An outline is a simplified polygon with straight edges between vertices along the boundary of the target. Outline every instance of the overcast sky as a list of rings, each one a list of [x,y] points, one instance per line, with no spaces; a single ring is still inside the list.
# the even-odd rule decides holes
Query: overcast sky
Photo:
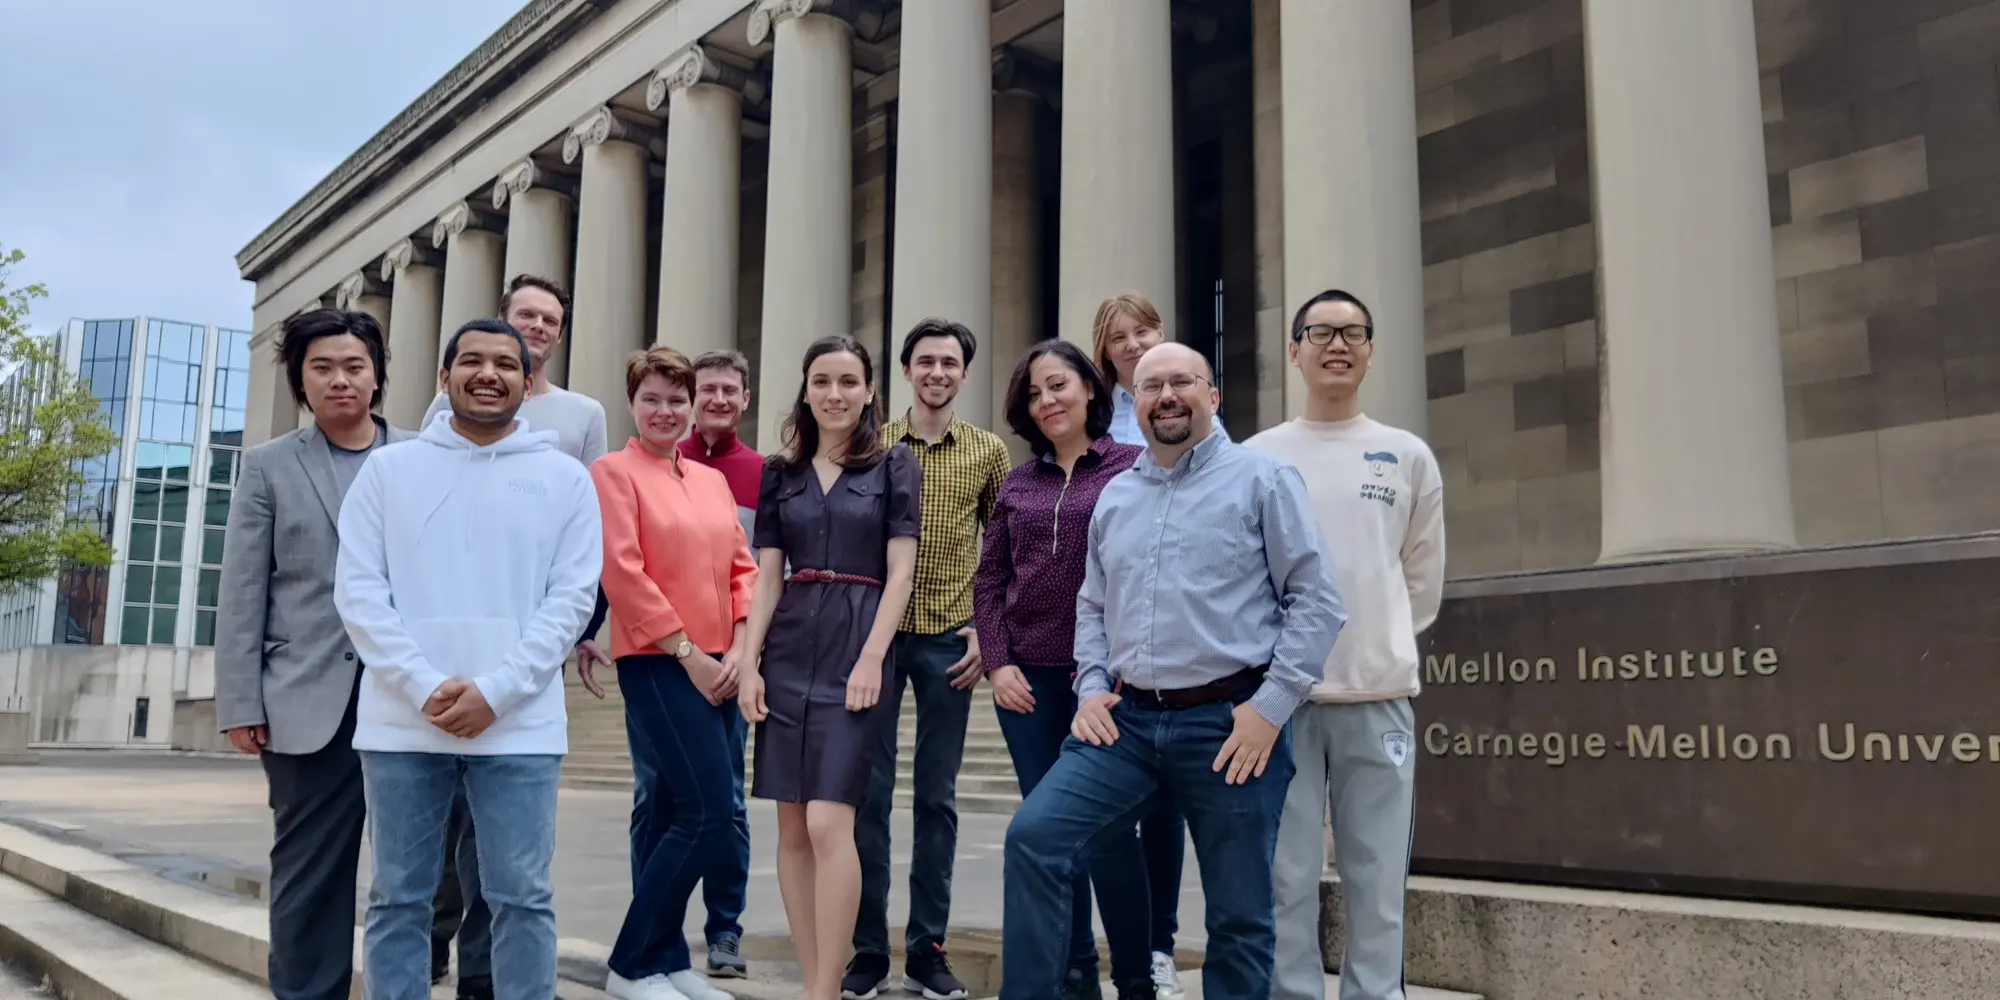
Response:
[[[69,318],[151,316],[245,328],[251,323],[252,286],[240,280],[233,257],[245,244],[518,10],[524,0],[0,0],[5,9],[0,67],[0,244],[29,254],[9,285],[43,281],[51,292],[31,314],[34,329],[50,331]]]

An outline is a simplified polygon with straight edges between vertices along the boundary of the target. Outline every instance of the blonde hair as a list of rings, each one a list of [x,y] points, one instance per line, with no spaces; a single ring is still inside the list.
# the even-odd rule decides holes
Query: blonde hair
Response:
[[[1109,355],[1111,328],[1114,321],[1121,316],[1128,317],[1144,328],[1159,330],[1164,337],[1164,326],[1160,313],[1146,297],[1135,292],[1126,292],[1104,300],[1097,309],[1093,325],[1092,358],[1109,382],[1117,384],[1119,380],[1117,368]]]

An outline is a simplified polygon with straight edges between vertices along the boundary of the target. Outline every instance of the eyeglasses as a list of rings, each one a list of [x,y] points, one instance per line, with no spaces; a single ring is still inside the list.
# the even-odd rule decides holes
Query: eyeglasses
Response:
[[[1359,325],[1334,326],[1325,324],[1316,324],[1304,328],[1303,338],[1316,346],[1327,346],[1338,336],[1351,346],[1359,346],[1372,341],[1373,331],[1371,326]]]
[[[1178,374],[1163,381],[1159,379],[1149,379],[1139,382],[1135,387],[1135,397],[1152,397],[1160,395],[1163,390],[1169,388],[1176,394],[1184,393],[1207,381],[1204,377],[1191,374]]]

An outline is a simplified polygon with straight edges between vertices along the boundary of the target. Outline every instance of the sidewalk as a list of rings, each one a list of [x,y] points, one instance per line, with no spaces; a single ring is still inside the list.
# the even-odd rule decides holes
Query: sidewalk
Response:
[[[0,818],[54,827],[98,843],[101,850],[185,879],[217,882],[234,889],[253,889],[267,878],[271,823],[262,771],[255,761],[92,751],[47,751],[36,766],[0,768]],[[615,939],[630,895],[627,829],[631,799],[622,793],[564,789],[561,794],[554,882],[559,936],[609,944]],[[953,929],[1000,930],[1002,855],[1007,816],[962,813],[954,881]],[[750,801],[752,839],[749,902],[742,921],[749,939],[785,939],[786,927],[775,875],[775,808],[770,802]],[[899,944],[906,911],[910,813],[899,809],[893,822],[895,880],[890,909],[891,938]],[[1199,880],[1190,848],[1182,892],[1180,948],[1200,949],[1205,943]],[[704,917],[698,891],[685,925],[691,944],[699,950]],[[364,844],[361,887],[364,900],[369,862]]]

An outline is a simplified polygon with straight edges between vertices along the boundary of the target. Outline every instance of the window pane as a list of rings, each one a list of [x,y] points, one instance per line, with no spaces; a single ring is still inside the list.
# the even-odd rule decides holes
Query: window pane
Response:
[[[147,602],[151,595],[153,584],[153,570],[151,566],[132,565],[127,568],[125,595],[126,600],[132,602]]]
[[[197,607],[214,608],[219,605],[220,569],[204,569],[199,572],[198,584]]]
[[[154,521],[158,520],[161,486],[152,483],[140,482],[135,487],[132,517],[136,520],[145,520]]]
[[[143,605],[127,605],[124,612],[120,638],[121,643],[132,645],[143,645],[148,641],[149,623],[151,609]]]
[[[231,490],[219,487],[210,487],[207,491],[205,524],[218,527],[226,526],[231,498]]]
[[[204,531],[201,559],[202,563],[212,565],[221,565],[224,551],[224,530],[211,528]]]
[[[177,567],[160,566],[155,569],[155,581],[152,603],[178,606],[180,598],[181,570]]]
[[[135,524],[131,527],[126,556],[130,561],[151,562],[154,558],[156,535],[156,527],[151,524]]]
[[[180,564],[183,560],[183,541],[185,529],[178,526],[161,525],[159,529],[159,554],[156,562],[167,564]]]
[[[197,611],[196,620],[194,645],[202,647],[212,647],[214,643],[214,636],[217,613],[213,611]]]
[[[183,524],[186,520],[189,487],[182,485],[172,485],[163,488],[160,520],[164,523]]]
[[[237,452],[210,448],[211,466],[208,481],[213,484],[229,485],[234,482],[233,472]]]
[[[163,479],[163,469],[167,460],[167,448],[164,444],[154,441],[140,441],[135,474],[139,479]],[[144,407],[149,414],[157,409],[155,404],[147,403]]]
[[[151,643],[157,645],[172,645],[174,642],[177,608],[154,608],[152,612],[152,626]]]
[[[85,324],[84,331],[83,348],[80,356],[86,359],[97,357],[98,324],[93,322]]]
[[[166,479],[178,482],[189,482],[193,453],[191,447],[184,445],[169,446],[165,451]]]

